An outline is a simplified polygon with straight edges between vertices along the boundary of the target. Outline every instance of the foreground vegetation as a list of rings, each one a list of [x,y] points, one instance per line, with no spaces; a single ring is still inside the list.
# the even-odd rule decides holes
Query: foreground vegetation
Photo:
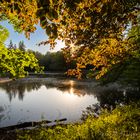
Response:
[[[2,0],[0,3],[0,21],[7,20],[13,25],[16,31],[25,33],[26,37],[29,38],[31,33],[33,33],[36,29],[35,25],[39,23],[46,32],[49,38],[40,44],[50,44],[51,48],[55,48],[55,40],[59,39],[64,41],[66,46],[63,51],[64,52],[67,63],[70,63],[73,59],[77,66],[68,70],[68,74],[73,76],[73,75],[80,79],[83,74],[83,70],[90,66],[90,72],[88,77],[92,77],[97,79],[101,79],[109,81],[114,81],[125,76],[126,81],[133,81],[138,87],[140,84],[139,70],[140,60],[140,8],[140,0],[124,0],[120,1],[116,0],[77,0],[73,1],[63,0],[28,0],[24,1],[20,0],[19,1],[15,0],[6,1]],[[127,106],[119,107],[111,113],[105,111],[98,119],[91,116],[84,122],[82,124],[68,125],[63,127],[57,126],[53,129],[39,129],[34,131],[32,130],[19,135],[19,139],[61,139],[59,140],[68,139],[140,139],[139,129],[140,121],[140,113],[139,104],[132,104]],[[18,78],[19,77],[23,77],[27,74],[26,69],[29,68],[38,71],[39,68],[38,61],[33,54],[22,50],[10,50],[6,48],[4,42],[8,36],[8,32],[0,25],[0,76],[6,73],[10,73],[10,76]],[[50,70],[56,68],[55,62],[51,59],[48,64],[53,63],[53,66],[49,65]],[[48,56],[58,59],[56,56],[48,54]]]
[[[15,45],[14,47],[10,41],[10,44],[8,49],[4,43],[7,38],[8,38],[9,34],[8,30],[2,26],[0,24],[0,77],[5,77],[16,78],[20,78],[25,77],[28,73],[26,70],[26,68],[30,69],[36,72],[41,72],[41,67],[39,67],[38,62],[38,61],[35,56],[32,52],[28,52],[24,51],[20,48],[21,45],[19,47],[19,48],[15,48]]]
[[[24,132],[23,134],[23,131],[18,132],[18,139],[25,140],[67,140],[72,139],[70,140],[76,139],[80,139],[88,140],[93,139],[102,140],[110,139],[117,140],[122,139],[120,140],[132,139],[136,139],[134,140],[140,139],[140,107],[140,103],[131,103],[131,105],[122,106],[118,107],[114,110],[111,112],[106,111],[108,110],[103,110],[103,111],[99,118],[96,118],[91,115],[81,124],[77,124],[61,125],[57,125],[56,127],[52,128],[41,128],[33,130],[29,130]]]

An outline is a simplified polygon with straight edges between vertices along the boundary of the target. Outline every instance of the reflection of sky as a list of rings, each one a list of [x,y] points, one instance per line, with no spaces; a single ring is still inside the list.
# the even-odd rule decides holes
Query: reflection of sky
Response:
[[[45,33],[45,32],[39,25],[35,27],[37,27],[37,29],[34,34],[33,32],[30,37],[30,40],[29,40],[26,38],[25,38],[24,34],[20,34],[14,31],[13,27],[6,21],[2,21],[1,23],[0,21],[0,24],[7,28],[9,30],[10,34],[10,35],[6,42],[5,43],[7,46],[9,43],[11,39],[13,43],[13,44],[17,44],[17,47],[19,42],[19,41],[23,40],[25,44],[27,49],[30,49],[41,52],[42,53],[47,53],[45,52],[50,51],[49,45],[44,46],[40,46],[40,47],[35,44],[37,44],[48,39],[48,37]],[[64,47],[64,43],[60,42],[62,41],[57,41],[57,44],[55,49],[53,50],[56,51],[60,50],[60,48]]]
[[[41,86],[38,90],[32,90],[31,92],[25,91],[23,100],[19,100],[18,95],[18,94],[13,98],[10,103],[8,96],[5,91],[4,91],[0,89],[0,105],[1,107],[5,107],[5,111],[1,114],[4,114],[6,118],[5,119],[0,121],[0,127],[5,126],[17,124],[19,122],[38,121],[42,119],[51,120],[56,120],[64,118],[67,118],[68,122],[71,121],[75,121],[79,120],[82,114],[82,111],[86,109],[87,106],[97,103],[97,98],[94,97],[94,95],[89,95],[87,94],[83,96],[79,96],[74,93],[73,94],[74,87],[71,87],[69,91],[65,92],[59,90],[55,88],[51,88],[47,89],[45,86]]]
[[[107,105],[115,107],[115,105],[120,103],[124,104],[132,101],[138,101],[140,98],[139,91],[135,90],[125,89],[125,95],[123,86],[122,88],[115,84],[101,87],[102,86],[96,86],[95,82],[81,82],[70,80],[58,80],[53,78],[51,79],[48,78],[46,82],[41,82],[39,78],[37,83],[34,78],[34,82],[28,81],[21,83],[17,81],[5,84],[0,85],[0,127],[15,124],[19,122],[34,121],[38,121],[42,119],[53,120],[58,119],[67,118],[68,122],[71,121],[77,121],[81,117],[82,111],[86,109],[90,105],[98,103],[102,106]],[[55,80],[57,83],[56,85]]]

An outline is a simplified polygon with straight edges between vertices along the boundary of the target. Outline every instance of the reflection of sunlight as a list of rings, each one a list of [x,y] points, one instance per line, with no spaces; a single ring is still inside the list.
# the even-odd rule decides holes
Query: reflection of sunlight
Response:
[[[74,94],[74,90],[72,86],[70,89],[70,94]]]
[[[74,90],[73,87],[71,87],[69,93],[65,94],[66,100],[68,101],[72,101],[76,100],[78,96],[74,94]]]
[[[74,90],[73,85],[74,87],[74,81],[72,80],[70,80],[70,88],[68,93],[66,94],[65,95],[67,101],[72,101],[76,100],[78,96],[75,94],[74,95]]]
[[[80,97],[75,93],[75,88],[74,87],[75,81],[71,80],[68,81],[64,84],[68,85],[68,89],[65,91],[63,92],[66,93],[62,95],[64,96],[62,97],[64,101],[65,101],[69,104],[76,102],[78,101],[76,100]]]
[[[74,81],[72,80],[70,80],[70,84],[72,88],[74,84]]]

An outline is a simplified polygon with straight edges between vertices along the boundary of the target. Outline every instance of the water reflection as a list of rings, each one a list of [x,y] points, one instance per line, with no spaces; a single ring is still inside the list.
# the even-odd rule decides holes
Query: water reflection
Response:
[[[10,115],[8,114],[12,111],[11,110],[9,105],[2,105],[4,106],[0,106],[0,124],[3,120],[10,119]]]
[[[4,111],[4,107],[2,106],[0,106],[0,122],[2,120],[4,116],[3,111]]]
[[[90,82],[82,82],[71,80],[59,80],[55,79],[51,80],[50,79],[45,81],[40,82],[39,78],[34,80],[30,81],[26,80],[27,81],[15,81],[3,84],[0,85],[0,88],[6,91],[10,101],[17,96],[19,100],[23,100],[24,98],[24,94],[26,91],[30,93],[30,92],[39,90],[43,85],[44,87],[45,85],[46,89],[50,89],[54,88],[60,91],[65,94],[68,93],[70,94],[67,96],[71,97],[74,95],[76,95],[80,97],[82,96],[89,95],[95,95],[93,96],[98,98],[97,99],[102,107],[103,106],[106,104],[109,105],[116,106],[116,104],[123,104],[127,103],[131,101],[136,101],[140,99],[140,93],[139,89],[133,89],[129,88],[129,89],[122,88],[117,85],[105,86],[96,86],[95,83]]]
[[[15,81],[3,84],[0,84],[0,127],[10,125],[16,124],[20,122],[31,121],[33,120],[36,121],[40,120],[42,115],[44,119],[51,120],[58,120],[62,118],[67,118],[68,122],[80,120],[83,110],[90,105],[94,104],[98,104],[103,107],[105,106],[109,106],[113,108],[118,104],[125,104],[131,101],[136,101],[140,99],[140,94],[139,89],[134,90],[134,89],[123,88],[117,85],[111,85],[102,87],[97,85],[95,82],[71,80],[59,79],[52,78],[50,79],[32,79],[28,79]]]
[[[107,88],[102,91],[100,91],[96,92],[96,96],[102,108],[103,107],[105,106],[103,105],[112,106],[114,109],[116,106],[117,105],[124,104],[128,104],[130,102],[134,102],[140,100],[140,92],[139,90],[127,89],[123,89],[121,90],[116,88],[115,90],[115,88],[111,89]]]
[[[31,92],[31,91],[40,89],[40,88],[43,84],[38,82],[26,83],[27,82],[23,83],[13,82],[8,82],[10,83],[1,84],[0,87],[1,89],[5,90],[9,98],[9,102],[10,101],[17,96],[18,96],[19,101],[20,100],[23,100],[24,96],[24,94],[26,91]]]

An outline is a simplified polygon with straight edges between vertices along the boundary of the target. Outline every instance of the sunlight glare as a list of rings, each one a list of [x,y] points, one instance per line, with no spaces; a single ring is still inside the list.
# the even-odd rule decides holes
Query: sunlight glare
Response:
[[[72,80],[69,81],[70,87],[70,88],[68,92],[68,93],[65,94],[66,100],[68,101],[72,101],[76,100],[78,96],[75,94],[74,93],[74,86],[73,88],[74,84],[74,81]]]
[[[75,94],[74,93],[74,88],[72,86],[69,91],[70,92],[66,94],[66,97],[68,101],[73,101],[77,99],[77,95]]]

